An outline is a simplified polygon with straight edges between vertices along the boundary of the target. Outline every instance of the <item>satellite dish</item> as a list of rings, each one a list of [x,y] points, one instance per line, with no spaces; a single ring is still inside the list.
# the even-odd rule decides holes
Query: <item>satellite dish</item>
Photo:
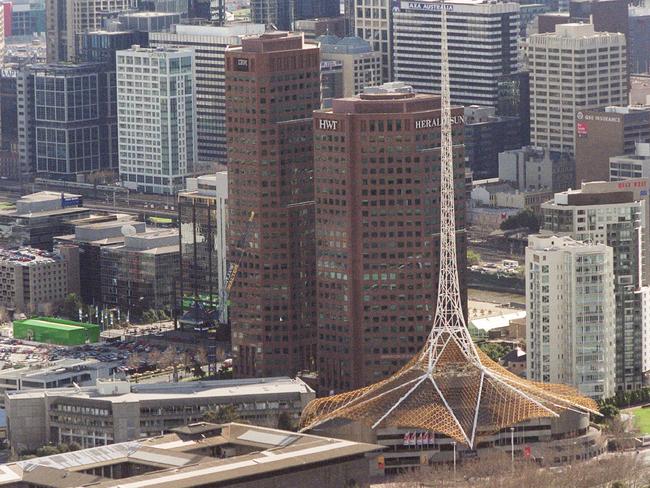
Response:
[[[121,227],[121,231],[122,235],[126,237],[135,235],[137,232],[136,228],[132,225],[130,224],[126,224]]]

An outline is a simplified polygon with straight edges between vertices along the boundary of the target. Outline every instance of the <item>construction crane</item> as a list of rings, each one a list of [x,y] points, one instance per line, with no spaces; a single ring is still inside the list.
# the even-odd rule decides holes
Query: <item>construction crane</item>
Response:
[[[220,298],[217,319],[218,323],[214,330],[214,341],[210,347],[213,350],[208,352],[211,360],[209,366],[212,370],[213,375],[217,373],[217,365],[218,359],[217,355],[218,339],[219,336],[218,331],[219,328],[229,327],[225,318],[225,311],[228,301],[230,292],[237,278],[238,274],[244,255],[244,251],[248,244],[249,237],[254,226],[255,212],[251,211],[244,231],[237,242],[233,250],[233,256],[226,278],[225,285]],[[234,256],[235,252],[238,253]]]

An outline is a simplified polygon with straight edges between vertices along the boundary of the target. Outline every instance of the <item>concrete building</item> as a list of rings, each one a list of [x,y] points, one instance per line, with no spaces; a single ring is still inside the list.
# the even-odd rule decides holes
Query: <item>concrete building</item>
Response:
[[[105,362],[94,359],[78,359],[66,358],[49,362],[32,364],[25,367],[16,368],[0,371],[0,407],[5,408],[7,395],[14,393],[26,393],[34,390],[45,396],[44,390],[70,388],[75,383],[80,386],[94,386],[96,381],[100,378],[106,378],[114,376],[119,379],[124,378],[119,369],[120,362]]]
[[[69,290],[69,283],[79,283],[73,277],[69,278],[68,273],[78,268],[78,264],[70,263],[59,253],[52,253],[28,247],[24,247],[14,250],[0,249],[0,305],[16,312],[44,311],[46,307],[62,302],[69,292],[78,292],[78,290]],[[74,259],[75,255],[69,252],[68,259]],[[78,261],[78,252],[75,259]]]
[[[82,199],[80,195],[44,191],[23,196],[16,201],[15,209],[11,210],[0,211],[0,245],[5,247],[18,246],[29,246],[44,250],[53,250],[54,236],[66,234],[69,227],[68,221],[90,216],[90,210],[82,206]]]
[[[218,304],[223,304],[226,299],[225,290],[228,271],[227,257],[228,193],[228,171],[222,171],[212,175],[207,175],[188,179],[187,190],[179,193],[178,200],[181,264],[179,279],[181,307],[185,297],[190,297],[211,308]],[[224,305],[223,314],[219,319],[225,324],[228,320],[228,307]]]
[[[393,18],[394,2],[390,0],[345,0],[345,6],[346,18],[353,28],[347,35],[355,35],[370,42],[373,51],[381,53],[382,57],[382,82],[390,82],[393,78]]]
[[[519,4],[514,2],[497,3],[486,0],[459,0],[449,4],[447,14],[448,24],[451,99],[454,104],[467,105],[496,106],[498,102],[497,81],[501,76],[516,72],[518,64],[517,57],[519,33]],[[394,79],[409,84],[419,93],[440,93],[440,11],[436,2],[402,2],[393,14],[392,34],[393,38]]]
[[[146,228],[144,222],[137,222],[131,215],[117,214],[106,218],[94,223],[93,218],[69,222],[74,228],[75,233],[54,237],[54,244],[55,248],[67,245],[73,245],[79,248],[79,266],[80,297],[85,304],[99,305],[102,303],[102,280],[101,273],[97,271],[101,269],[101,248],[119,246],[124,244],[125,235],[134,232],[144,232]]]
[[[345,391],[375,382],[395,372],[423,346],[436,304],[439,248],[430,237],[438,232],[439,201],[431,197],[439,186],[440,151],[439,142],[440,99],[436,96],[413,93],[411,88],[396,82],[367,90],[358,97],[334,100],[332,109],[314,112],[314,139],[318,300],[318,353],[319,388],[324,392]],[[464,185],[462,108],[454,107],[452,115],[457,185]],[[465,234],[459,231],[458,248],[462,284],[464,279]],[[464,194],[456,201],[458,228],[464,228]]]
[[[118,16],[118,21],[123,30],[130,30],[151,33],[169,31],[173,25],[180,23],[181,19],[181,14],[177,12],[127,12]]]
[[[520,136],[520,121],[518,117],[496,116],[496,108],[471,105],[464,108],[465,125],[464,130],[465,154],[465,166],[471,170],[474,178],[481,179],[496,177],[499,170],[498,165],[499,155],[502,151],[520,148],[523,143]]]
[[[206,411],[232,406],[243,421],[262,426],[277,427],[280,414],[285,413],[296,425],[302,410],[316,395],[301,379],[277,378],[170,383],[132,384],[124,380],[97,379],[96,385],[74,388],[60,388],[43,390],[9,391],[5,394],[5,405],[11,446],[14,451],[32,449],[49,443],[78,442],[83,448],[135,440],[159,434],[173,428],[201,420]]]
[[[361,93],[365,87],[376,86],[382,84],[382,58],[381,54],[372,50],[369,42],[357,37],[350,37],[340,38],[333,35],[326,35],[317,38],[321,48],[321,60],[325,62],[330,61],[336,61],[341,62],[343,82],[341,97],[350,97]]]
[[[83,32],[98,30],[101,26],[102,18],[109,12],[113,13],[135,9],[138,3],[134,0],[46,0],[47,63],[62,62],[77,62],[77,35]]]
[[[153,32],[149,34],[149,46],[154,47],[170,46],[175,47],[189,47],[194,49],[195,58],[197,129],[197,152],[198,164],[210,166],[209,170],[214,170],[214,163],[226,163],[225,81],[224,54],[227,46],[241,44],[242,36],[261,34],[265,32],[265,25],[259,24],[240,23],[224,26],[175,25],[170,32]]]
[[[634,178],[641,178],[650,179],[650,143],[637,143],[634,154],[626,155],[614,156],[610,158],[610,181],[619,181]]]
[[[333,35],[340,38],[346,36],[346,19],[343,15],[338,17],[305,19],[301,20],[296,20],[294,24],[294,30],[297,31],[303,32],[305,40],[313,41],[318,37],[326,35]],[[353,35],[354,28],[351,35]]]
[[[130,49],[117,52],[117,92],[119,147],[119,174],[124,186],[130,189],[151,193],[172,194],[184,188],[186,177],[192,173],[197,160],[197,124],[194,50],[189,48],[142,48],[136,45]]]
[[[43,34],[46,30],[46,18],[45,1],[41,0],[35,1],[30,0],[23,2],[12,2],[11,7],[11,28],[9,33],[5,32],[5,36],[17,38],[31,36],[35,34]]]
[[[230,315],[236,376],[294,375],[296,371],[313,369],[316,343],[316,281],[314,179],[312,111],[320,108],[320,59],[318,46],[304,42],[302,34],[274,32],[242,39],[242,46],[226,49],[226,112],[228,120],[228,206],[229,226],[228,253],[231,260],[243,253],[239,275],[232,289]],[[252,211],[254,216],[249,242],[240,250],[238,242],[248,227]]]
[[[543,236],[529,236],[526,252],[526,309],[528,313],[526,340],[527,378],[536,381],[568,384],[575,387],[584,395],[597,400],[611,397],[615,392],[615,364],[611,360],[615,353],[616,308],[614,294],[613,253],[611,248],[604,244],[593,244],[577,242],[568,237]]]
[[[114,74],[105,64],[95,63],[72,64],[60,63],[56,64],[27,66],[18,75],[18,105],[25,109],[18,112],[19,153],[22,167],[45,177],[75,181],[78,175],[95,171],[116,169],[118,164],[117,114],[115,105]]]
[[[294,0],[294,16],[296,20],[301,19],[308,19],[327,18],[340,17],[341,13],[341,4],[340,0]]]
[[[519,191],[540,190],[544,189],[554,192],[561,192],[573,186],[574,178],[574,168],[575,162],[573,158],[566,154],[553,152],[540,147],[526,146],[519,149],[510,150],[499,153],[499,164],[498,177],[500,181],[512,183]]]
[[[178,231],[173,229],[147,231],[140,234],[126,235],[122,246],[105,246],[101,248],[101,265],[102,301],[106,306],[118,307],[129,315],[138,316],[148,310],[172,310],[176,301],[176,288],[179,276],[179,240]]]
[[[5,13],[4,15],[5,9],[3,4],[1,9],[0,7],[0,64],[4,64],[5,44]]]
[[[569,190],[555,195],[554,200],[542,205],[544,220],[541,233],[547,235],[567,236],[579,241],[605,244],[613,249],[613,271],[615,280],[616,320],[615,378],[617,391],[642,388],[644,382],[643,359],[650,351],[644,351],[643,347],[648,331],[648,319],[642,313],[643,262],[645,239],[645,202],[635,199],[632,191],[599,191],[586,185],[579,190]]]
[[[555,32],[531,35],[527,41],[526,50],[528,66],[530,72],[531,144],[555,151],[576,154],[576,114],[583,110],[613,105],[626,105],[628,97],[627,80],[627,57],[625,35],[618,33],[596,32],[592,24],[565,24],[557,26]]]
[[[596,181],[607,181],[609,177],[609,159],[614,156],[634,154],[636,142],[650,142],[650,106],[610,106],[592,110],[581,110],[576,113],[576,137],[575,145],[576,173],[576,188],[583,182]]]
[[[0,482],[0,486],[23,486],[34,485],[44,488],[90,487],[107,488],[122,485],[133,487],[142,486],[172,486],[179,488],[214,486],[227,486],[231,488],[275,488],[281,486],[302,487],[312,485],[339,487],[367,486],[371,479],[383,474],[381,446],[322,437],[257,426],[232,423],[220,425],[199,422],[172,429],[171,433],[133,441],[11,463],[3,467],[5,474]]]
[[[321,86],[322,108],[331,108],[332,100],[343,96],[344,86],[343,62],[332,60],[321,60],[320,64],[321,76]]]

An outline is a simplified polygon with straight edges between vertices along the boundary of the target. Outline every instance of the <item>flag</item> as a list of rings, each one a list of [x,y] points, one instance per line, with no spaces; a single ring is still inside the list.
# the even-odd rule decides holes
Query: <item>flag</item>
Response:
[[[531,447],[529,446],[525,446],[523,451],[524,453],[524,457],[526,458],[530,458],[531,456]]]
[[[422,446],[423,444],[423,432],[422,434],[421,432],[417,434],[416,444],[419,446]]]
[[[424,432],[422,438],[422,444],[428,446],[430,442],[430,439],[429,432]]]
[[[408,432],[407,431],[404,435],[403,440],[403,444],[404,446],[408,446],[409,444],[410,436]]]

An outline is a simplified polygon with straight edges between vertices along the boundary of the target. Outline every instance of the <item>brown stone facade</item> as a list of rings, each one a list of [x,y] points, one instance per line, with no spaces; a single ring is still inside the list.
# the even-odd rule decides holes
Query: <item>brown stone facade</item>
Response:
[[[301,33],[274,32],[243,39],[242,46],[226,50],[226,99],[229,193],[229,261],[234,262],[243,256],[237,279],[230,293],[233,350],[236,356],[235,373],[238,377],[293,375],[300,369],[309,369],[315,362],[315,267],[312,112],[320,107],[320,57],[317,45],[305,43]],[[239,248],[251,212],[255,212],[253,227],[246,242]]]
[[[314,141],[318,298],[318,352],[319,390],[323,393],[342,391],[360,387],[384,378],[398,369],[422,347],[430,330],[436,303],[439,253],[440,119],[440,97],[407,93],[381,93],[334,100],[332,109],[316,111],[314,115]],[[456,210],[458,230],[464,229],[464,204],[463,109],[454,108],[452,113],[457,197]],[[462,283],[464,279],[466,241],[464,232],[458,232],[458,255]]]

